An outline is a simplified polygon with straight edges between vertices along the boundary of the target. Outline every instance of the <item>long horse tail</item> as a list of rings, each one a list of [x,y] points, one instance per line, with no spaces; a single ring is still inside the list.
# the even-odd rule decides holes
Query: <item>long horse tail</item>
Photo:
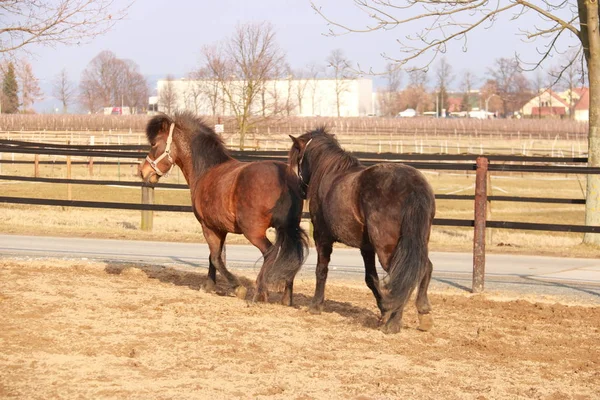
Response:
[[[308,236],[305,231],[300,225],[303,205],[303,201],[299,193],[299,184],[295,181],[296,177],[286,176],[286,190],[284,190],[272,210],[272,225],[275,229],[276,233],[276,240],[272,247],[265,253],[264,258],[275,257],[273,264],[265,272],[265,278],[267,282],[272,283],[293,280],[295,276],[303,265],[308,253]]]
[[[409,299],[413,291],[423,277],[427,270],[429,261],[428,246],[433,216],[435,212],[435,203],[434,196],[428,186],[424,186],[409,195],[403,205],[400,238],[390,260],[388,274],[383,289],[383,306],[389,312],[393,313],[403,308]]]

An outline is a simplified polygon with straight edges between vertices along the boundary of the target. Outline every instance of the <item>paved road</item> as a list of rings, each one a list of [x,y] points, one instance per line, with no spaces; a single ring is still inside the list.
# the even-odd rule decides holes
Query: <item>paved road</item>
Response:
[[[94,239],[5,235],[0,235],[0,257],[17,257],[83,259],[117,262],[132,262],[168,265],[181,265],[208,268],[208,247],[204,244]],[[600,259],[585,259],[491,254],[486,257],[486,292],[511,291],[520,293],[565,296],[577,300],[600,304]],[[430,256],[434,266],[432,288],[452,287],[467,291],[471,288],[472,257],[471,253],[456,253],[432,252]],[[360,253],[354,249],[334,249],[330,265],[330,278],[363,279],[364,270]],[[256,271],[260,268],[260,252],[252,246],[240,245],[228,245],[226,255],[228,266]],[[316,252],[312,249],[299,276],[313,277],[316,263]]]

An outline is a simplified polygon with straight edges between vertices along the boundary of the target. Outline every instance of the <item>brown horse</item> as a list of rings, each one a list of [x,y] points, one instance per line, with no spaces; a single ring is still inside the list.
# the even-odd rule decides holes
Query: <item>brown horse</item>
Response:
[[[148,122],[146,130],[147,138],[152,147],[140,169],[140,175],[145,182],[154,183],[176,164],[181,170],[190,188],[194,214],[202,226],[204,236],[210,249],[208,279],[205,288],[208,292],[214,290],[217,270],[226,278],[238,297],[245,298],[247,290],[226,267],[222,257],[223,247],[227,233],[242,234],[263,253],[263,264],[257,278],[254,300],[268,301],[268,283],[285,282],[282,304],[292,305],[293,280],[305,259],[307,251],[307,237],[300,225],[303,201],[298,188],[298,179],[283,162],[269,161],[243,163],[232,158],[219,136],[200,119],[189,113],[177,113],[172,118],[166,115],[157,115]],[[276,237],[274,246],[265,234],[269,227],[275,227]]]
[[[432,266],[428,256],[428,244],[435,211],[434,193],[423,175],[413,167],[394,163],[383,163],[366,168],[354,157],[342,149],[336,139],[323,127],[296,137],[291,136],[293,145],[289,153],[289,165],[299,176],[304,197],[308,199],[318,257],[316,272],[316,290],[309,309],[317,314],[323,309],[324,291],[333,242],[340,242],[360,249],[365,264],[365,282],[373,293],[381,313],[382,330],[387,333],[396,333],[401,329],[403,309],[415,287],[420,284],[416,301],[421,330],[427,330],[432,326],[431,309],[427,295],[428,286],[431,278]],[[375,253],[387,276],[380,285],[375,263]]]

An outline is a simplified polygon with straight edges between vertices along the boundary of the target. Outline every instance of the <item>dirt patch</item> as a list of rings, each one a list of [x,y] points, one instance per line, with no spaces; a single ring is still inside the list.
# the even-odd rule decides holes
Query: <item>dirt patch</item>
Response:
[[[229,399],[389,399],[396,398],[425,399],[590,399],[597,398],[600,385],[600,306],[591,306],[504,299],[496,292],[494,299],[484,296],[435,291],[430,294],[436,326],[429,332],[416,331],[416,311],[411,303],[405,314],[406,327],[399,335],[385,335],[377,329],[377,312],[372,296],[362,283],[334,281],[327,288],[326,312],[316,316],[304,311],[314,288],[312,280],[297,280],[294,309],[273,304],[251,304],[233,297],[225,286],[219,286],[217,294],[208,294],[198,289],[205,279],[205,270],[48,260],[38,261],[2,260],[0,270],[0,398],[44,399],[65,398],[191,399],[196,398]]]

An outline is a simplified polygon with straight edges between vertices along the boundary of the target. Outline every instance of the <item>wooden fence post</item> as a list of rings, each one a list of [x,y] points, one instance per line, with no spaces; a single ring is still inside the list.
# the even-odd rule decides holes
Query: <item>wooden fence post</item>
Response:
[[[144,231],[152,231],[153,227],[153,210],[142,210],[141,215],[141,229]],[[142,186],[142,190],[141,195],[142,199],[142,204],[154,204],[154,188],[149,186]]]
[[[485,157],[478,157],[476,163],[477,164],[475,190],[474,221],[474,235],[473,258],[473,266],[472,293],[479,293],[484,290],[485,268],[485,240],[486,218],[487,194],[487,177],[489,160]]]
[[[34,177],[39,177],[39,156],[40,155],[36,154],[34,156]]]

